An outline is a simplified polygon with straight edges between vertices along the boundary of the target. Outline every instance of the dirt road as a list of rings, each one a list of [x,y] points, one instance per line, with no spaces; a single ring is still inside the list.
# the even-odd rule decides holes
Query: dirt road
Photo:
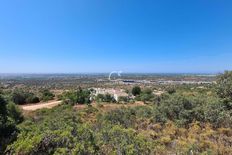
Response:
[[[48,102],[35,104],[25,105],[19,106],[25,111],[34,111],[40,109],[46,108],[50,109],[62,103],[62,101],[52,101]],[[133,104],[117,104],[113,103],[109,104],[103,104],[101,108],[102,110],[107,111],[111,111],[111,110],[123,107],[129,107],[144,106],[144,103],[142,102],[137,102]],[[73,107],[76,109],[83,109],[87,107],[86,105],[77,105]],[[91,105],[96,108],[97,106],[96,102]]]
[[[54,107],[62,103],[62,101],[52,101],[48,102],[42,103],[27,105],[24,105],[20,106],[23,110],[28,111],[34,111],[39,109],[48,108],[49,109]]]

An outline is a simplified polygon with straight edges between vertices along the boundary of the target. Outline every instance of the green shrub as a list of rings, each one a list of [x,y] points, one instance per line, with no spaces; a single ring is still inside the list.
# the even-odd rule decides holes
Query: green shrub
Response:
[[[26,102],[26,96],[24,92],[19,90],[17,90],[13,92],[12,95],[12,101],[16,104],[25,104]]]
[[[132,88],[132,94],[135,96],[140,95],[141,91],[141,88],[138,86],[136,86]]]
[[[168,87],[167,90],[168,94],[173,94],[177,91],[176,90],[172,85],[172,87]]]
[[[111,95],[107,93],[108,94],[98,94],[95,99],[97,102],[101,102],[114,103],[115,101],[114,97]]]
[[[12,96],[12,101],[16,104],[20,104],[18,105],[22,104],[31,103],[36,103],[40,102],[39,98],[34,94],[30,92],[28,92],[21,90],[14,90],[11,96]]]
[[[220,97],[226,100],[231,101],[232,101],[232,71],[227,71],[223,74],[218,76],[217,80],[216,91],[219,97]]]
[[[55,95],[52,93],[47,89],[46,89],[44,90],[43,90],[39,93],[41,93],[41,100],[46,101],[48,101],[54,99]]]
[[[73,105],[78,104],[89,104],[91,103],[90,98],[91,93],[90,91],[86,89],[84,90],[80,88],[76,91],[70,91],[63,93],[62,98],[62,99],[64,102],[65,103]]]
[[[18,132],[16,125],[21,122],[23,118],[20,111],[19,110],[13,103],[8,103],[0,94],[0,154],[4,154],[3,153],[7,145],[13,141],[16,137]]]
[[[119,96],[118,99],[118,103],[128,103],[129,102],[129,98],[125,96]]]

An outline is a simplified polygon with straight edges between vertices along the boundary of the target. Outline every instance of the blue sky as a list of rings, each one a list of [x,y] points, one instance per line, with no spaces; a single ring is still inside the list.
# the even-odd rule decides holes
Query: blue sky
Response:
[[[200,73],[205,72],[219,72],[232,69],[232,0],[162,0],[158,1],[154,0],[45,0],[0,0],[0,73],[68,73],[91,72],[109,72],[115,70],[121,70],[125,72],[144,72],[163,73],[196,72]]]

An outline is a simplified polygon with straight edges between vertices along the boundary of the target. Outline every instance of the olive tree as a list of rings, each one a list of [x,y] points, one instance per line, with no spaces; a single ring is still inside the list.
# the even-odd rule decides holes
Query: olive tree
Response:
[[[140,95],[141,91],[141,88],[138,86],[136,86],[132,88],[132,94],[135,96]]]
[[[224,74],[219,75],[217,78],[217,84],[216,89],[218,96],[228,101],[232,101],[232,71],[225,71]]]

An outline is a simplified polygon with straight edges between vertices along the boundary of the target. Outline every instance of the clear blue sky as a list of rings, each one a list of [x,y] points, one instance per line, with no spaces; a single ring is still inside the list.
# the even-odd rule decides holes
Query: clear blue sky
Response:
[[[67,73],[90,72],[109,72],[115,70],[121,70],[125,72],[170,72],[174,73],[179,72],[219,72],[232,69],[232,0],[122,0],[11,0],[0,0],[0,73]]]

